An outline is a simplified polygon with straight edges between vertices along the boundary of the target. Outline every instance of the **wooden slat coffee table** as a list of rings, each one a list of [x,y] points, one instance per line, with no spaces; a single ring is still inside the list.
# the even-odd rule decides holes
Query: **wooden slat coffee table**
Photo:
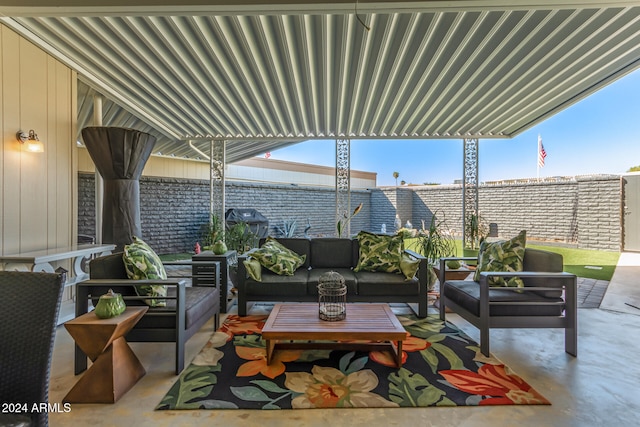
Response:
[[[324,321],[318,317],[318,303],[287,303],[275,305],[262,330],[262,337],[266,340],[267,363],[270,364],[275,351],[282,349],[312,349],[355,350],[367,351],[378,350],[390,350],[395,357],[397,366],[402,367],[402,342],[406,339],[407,333],[387,304],[348,304],[346,319],[339,321]],[[352,342],[354,341],[374,341],[372,342]],[[315,342],[317,341],[334,341],[332,342]]]

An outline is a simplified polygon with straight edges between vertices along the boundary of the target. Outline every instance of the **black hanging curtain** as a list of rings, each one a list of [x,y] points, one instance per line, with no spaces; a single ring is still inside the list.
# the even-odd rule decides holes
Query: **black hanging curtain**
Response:
[[[88,127],[81,130],[85,145],[98,171],[104,180],[103,224],[102,229],[103,242],[116,244],[117,249],[122,249],[124,245],[131,243],[133,236],[141,237],[139,185],[139,178],[156,142],[156,138],[146,133],[131,129],[114,127]]]

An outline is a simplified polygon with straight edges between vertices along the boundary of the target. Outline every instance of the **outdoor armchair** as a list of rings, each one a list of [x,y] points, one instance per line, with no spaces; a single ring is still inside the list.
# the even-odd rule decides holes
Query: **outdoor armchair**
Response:
[[[479,282],[471,280],[444,280],[445,264],[448,260],[466,258],[441,258],[440,263],[440,319],[445,320],[447,308],[458,314],[480,330],[480,343],[481,351],[485,356],[489,356],[489,333],[491,328],[563,328],[565,332],[565,352],[577,357],[577,279],[575,275],[564,272],[562,256],[551,252],[526,248],[523,261],[523,272],[481,272]],[[524,281],[525,287],[490,287],[488,281],[489,277],[519,277]]]
[[[122,295],[126,305],[144,305],[149,296],[138,296],[134,286],[145,284],[160,284],[168,286],[167,297],[153,297],[157,300],[166,300],[166,307],[151,307],[143,317],[126,336],[128,342],[175,342],[175,371],[178,375],[184,369],[185,355],[185,344],[213,315],[214,319],[214,331],[219,327],[220,298],[219,280],[220,274],[219,263],[212,261],[186,261],[165,262],[164,266],[187,266],[191,272],[191,266],[198,265],[212,267],[205,270],[214,272],[215,280],[203,280],[214,285],[187,286],[186,280],[173,278],[162,280],[130,280],[127,275],[121,252],[94,259],[90,264],[90,280],[77,283],[76,317],[89,311],[90,303],[96,304],[99,297],[111,290]],[[75,355],[75,371],[76,375],[87,369],[87,357],[76,344]],[[187,278],[192,276],[180,276]]]

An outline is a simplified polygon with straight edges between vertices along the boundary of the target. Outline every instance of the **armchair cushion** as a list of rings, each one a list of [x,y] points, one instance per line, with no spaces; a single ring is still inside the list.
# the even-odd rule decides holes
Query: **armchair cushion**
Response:
[[[358,263],[353,271],[365,271],[373,272],[378,271],[390,273],[400,273],[400,263],[403,246],[403,240],[402,235],[396,235],[392,236],[384,235],[379,235],[363,231],[360,231],[357,236],[359,244],[359,254]]]
[[[510,240],[493,242],[482,241],[480,248],[478,259],[478,266],[474,275],[474,280],[479,281],[481,271],[498,272],[514,272],[523,271],[523,263],[526,241],[526,231],[522,230],[519,234]],[[518,277],[512,277],[507,280],[500,277],[492,277],[488,280],[490,286],[524,287],[524,282]]]
[[[165,280],[167,275],[161,260],[155,252],[142,240],[134,236],[132,244],[124,245],[123,260],[129,279],[134,280],[154,280],[158,279]],[[147,284],[135,286],[135,289],[139,296],[164,297],[167,295],[167,287],[162,285],[156,285]],[[166,305],[166,300],[150,298],[145,300],[145,303],[152,307],[160,307]]]
[[[259,261],[262,266],[279,275],[283,275],[292,276],[299,267],[305,263],[306,259],[306,254],[300,255],[284,246],[272,237],[268,237],[266,241],[262,247],[252,252],[251,256]]]
[[[489,316],[561,316],[564,309],[563,299],[558,297],[552,298],[546,297],[535,292],[523,292],[512,290],[501,290],[495,287],[490,290],[489,298],[490,302],[499,302],[500,304],[490,304],[489,309]],[[475,316],[480,316],[480,287],[478,283],[474,281],[447,281],[447,286],[445,286],[443,291],[446,298],[459,305],[471,313]],[[549,305],[542,304],[538,305],[533,304],[529,305],[517,304],[522,302],[531,303],[544,303]],[[550,304],[555,302],[559,304],[555,305]],[[514,304],[507,304],[510,302]]]
[[[188,330],[198,322],[211,308],[216,306],[219,295],[215,288],[207,287],[194,286],[186,288],[185,297],[185,329]],[[175,313],[176,309],[176,299],[169,299],[165,307],[156,307],[149,313],[154,315],[143,316],[135,327],[139,329],[152,328],[154,329],[163,328],[169,329],[175,328],[175,315],[161,315],[162,313],[171,314]],[[167,297],[174,298],[177,296],[177,286],[168,286]]]

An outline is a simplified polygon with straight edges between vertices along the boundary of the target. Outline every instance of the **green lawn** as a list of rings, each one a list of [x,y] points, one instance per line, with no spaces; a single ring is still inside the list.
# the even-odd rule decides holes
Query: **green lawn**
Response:
[[[163,262],[168,261],[175,261],[190,260],[193,255],[192,253],[178,253],[174,254],[168,254],[158,255],[159,257]]]
[[[565,271],[581,277],[610,281],[618,261],[620,254],[619,252],[614,252],[568,248],[552,246],[532,245],[527,245],[527,247],[550,251],[561,254],[563,257]]]

